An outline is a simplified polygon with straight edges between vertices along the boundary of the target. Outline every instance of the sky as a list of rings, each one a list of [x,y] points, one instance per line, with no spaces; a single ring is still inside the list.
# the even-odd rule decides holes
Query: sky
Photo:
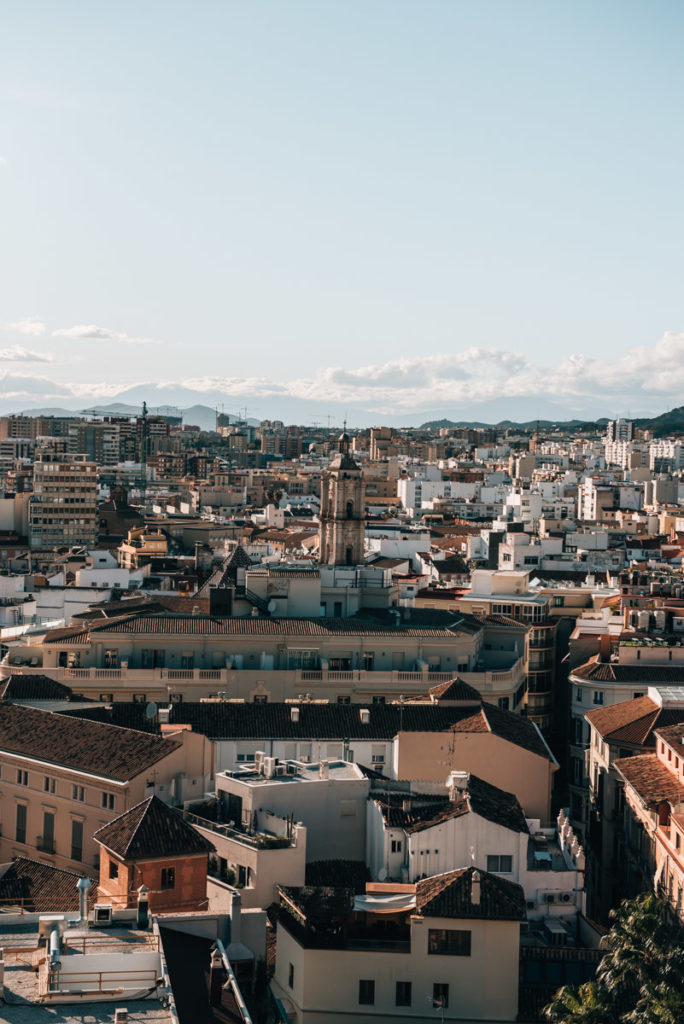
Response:
[[[45,405],[75,408],[118,398],[187,404],[198,401],[261,418],[285,416],[294,423],[347,415],[351,425],[441,417],[487,419],[649,414],[684,402],[684,124],[683,5],[676,0],[583,2],[512,0],[144,0],[93,3],[87,0],[0,0],[0,411]]]

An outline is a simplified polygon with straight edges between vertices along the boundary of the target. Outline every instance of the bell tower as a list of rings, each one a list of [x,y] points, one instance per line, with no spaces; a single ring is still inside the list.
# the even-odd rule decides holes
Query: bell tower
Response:
[[[350,440],[346,430],[339,438],[339,450],[321,479],[321,507],[319,541],[319,564],[324,565],[336,565],[355,566],[363,564],[364,559],[365,508],[364,501],[364,488],[362,470],[350,454]]]

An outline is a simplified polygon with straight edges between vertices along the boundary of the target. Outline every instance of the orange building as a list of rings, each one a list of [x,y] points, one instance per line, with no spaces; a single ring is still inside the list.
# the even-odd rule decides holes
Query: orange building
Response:
[[[94,838],[101,847],[98,899],[118,907],[135,907],[139,888],[144,885],[149,891],[149,912],[193,911],[207,909],[207,878],[208,856],[214,846],[186,822],[180,813],[153,795],[114,819],[95,833]]]

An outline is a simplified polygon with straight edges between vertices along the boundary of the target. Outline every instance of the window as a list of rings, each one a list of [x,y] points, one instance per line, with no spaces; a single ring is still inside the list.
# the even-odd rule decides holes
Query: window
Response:
[[[471,932],[467,930],[443,929],[430,929],[428,933],[428,955],[437,955],[471,956]]]
[[[576,690],[576,700],[578,703],[582,703],[583,697],[583,692],[581,687],[577,687]]]
[[[133,693],[133,702],[143,704],[147,703],[146,698],[146,693]]]
[[[161,889],[173,889],[175,886],[175,868],[171,867],[161,869]]]
[[[372,700],[372,704],[386,704],[386,695],[373,695]]]
[[[109,810],[114,810],[114,795],[110,793],[102,793],[102,807]]]
[[[359,988],[358,1003],[361,1005],[374,1005],[375,999],[375,984],[374,980],[361,979],[359,982]]]
[[[449,988],[449,984],[439,983],[433,983],[433,1008],[439,1008],[444,1009],[448,1008]]]
[[[508,855],[487,855],[487,871],[495,873],[512,873],[512,856]]]
[[[77,861],[81,861],[83,852],[83,822],[76,820],[72,820],[71,841],[71,859]]]
[[[51,853],[55,853],[54,824],[55,816],[53,812],[48,811],[44,811],[43,816],[43,833],[38,842],[38,848],[44,852]]]
[[[18,804],[16,810],[16,841],[22,843],[26,843],[26,826],[27,810],[26,806],[22,804]]]
[[[400,853],[402,850],[402,841],[394,839],[391,842],[391,853]]]
[[[509,710],[509,697],[503,697],[498,699],[498,705],[500,709],[505,710]]]
[[[350,704],[350,695],[337,695],[337,704]]]
[[[264,694],[255,694],[253,701],[256,704],[266,704],[268,697]]]
[[[28,771],[21,769],[17,769],[17,784],[19,785],[28,786]]]
[[[44,791],[53,794],[55,793],[55,779],[46,775],[44,778]]]
[[[398,981],[396,984],[395,1005],[397,1006],[410,1007],[412,1000],[412,983],[405,981]]]
[[[604,701],[604,691],[594,690],[593,693],[593,701],[594,705],[603,705]]]
[[[119,867],[118,863],[110,859],[109,862],[109,879],[117,879],[119,874]]]
[[[85,800],[85,790],[84,786],[74,784],[72,787],[72,799],[82,802]]]
[[[291,963],[289,963],[288,974],[288,985],[292,990],[294,982],[294,965]]]

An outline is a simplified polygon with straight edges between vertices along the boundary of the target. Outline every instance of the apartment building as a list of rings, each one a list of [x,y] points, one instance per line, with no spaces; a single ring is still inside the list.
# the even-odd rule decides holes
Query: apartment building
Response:
[[[523,889],[499,876],[470,868],[462,868],[410,884],[368,883],[365,893],[355,895],[351,890],[281,887],[275,974],[271,988],[290,1019],[298,1024],[312,1024],[325,1014],[326,1019],[360,1024],[374,1020],[402,1019],[420,1021],[431,1019],[482,1021],[513,1021],[517,1019],[520,934],[520,923],[526,917]]]
[[[626,859],[628,893],[652,889],[668,903],[671,913],[680,923],[684,923],[684,722],[668,726],[658,727],[654,730],[655,748],[653,752],[616,760],[613,765],[624,783],[625,819],[624,852]]]
[[[98,483],[97,466],[84,455],[45,452],[34,464],[33,491],[29,507],[29,545],[34,550],[48,550],[55,547],[82,545],[89,547],[96,547],[98,527],[97,513]]]
[[[0,863],[17,856],[39,857],[52,865],[73,870],[84,867],[88,870],[97,868],[98,850],[92,836],[97,829],[147,796],[156,794],[170,803],[203,794],[212,772],[210,744],[204,737],[189,733],[167,738],[20,705],[4,704],[0,706],[0,776],[3,780],[0,801]]]
[[[588,711],[585,716],[590,728],[587,770],[589,805],[589,816],[586,840],[588,871],[588,913],[591,918],[606,925],[610,909],[616,905],[625,893],[624,865],[630,859],[625,844],[624,813],[624,783],[615,766],[615,761],[653,752],[655,748],[655,729],[684,722],[684,686],[662,686],[650,686],[644,696]]]

